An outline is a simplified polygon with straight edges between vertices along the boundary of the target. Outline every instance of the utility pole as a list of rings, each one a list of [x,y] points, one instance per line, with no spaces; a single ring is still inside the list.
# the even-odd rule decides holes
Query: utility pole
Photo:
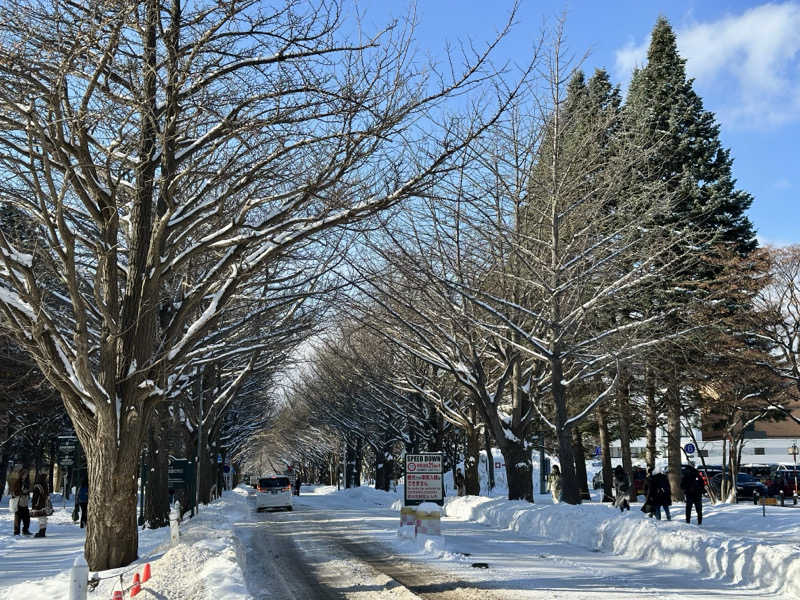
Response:
[[[546,493],[546,484],[545,461],[544,433],[541,429],[539,432],[539,455],[540,489],[540,494]]]
[[[195,499],[195,509],[199,514],[200,492],[200,482],[202,441],[203,425],[203,391],[201,387],[201,392],[199,395],[199,410],[197,440],[196,474],[195,481],[196,488]]]

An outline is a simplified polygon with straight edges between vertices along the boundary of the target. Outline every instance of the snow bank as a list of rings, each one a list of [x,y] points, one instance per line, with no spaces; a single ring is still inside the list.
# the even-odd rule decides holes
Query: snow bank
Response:
[[[233,531],[234,521],[247,519],[250,511],[246,489],[236,489],[207,506],[203,507],[194,519],[185,519],[181,526],[181,542],[172,547],[169,543],[169,528],[139,531],[139,560],[124,568],[95,573],[101,580],[92,595],[96,598],[110,598],[114,590],[129,589],[134,573],[142,573],[145,563],[150,562],[152,577],[141,588],[156,597],[240,600],[249,600],[253,597],[247,592],[241,567],[244,556]],[[71,522],[71,506],[58,507],[59,500],[56,513],[48,525],[48,538],[24,539],[0,535],[0,565],[0,600],[23,598],[30,600],[48,600],[67,597],[69,569],[75,557],[83,553],[84,531]],[[0,514],[0,523],[10,526],[10,515]],[[15,574],[13,566],[18,558],[21,565]]]
[[[794,597],[800,597],[800,546],[787,543],[767,543],[747,537],[727,535],[674,520],[670,522],[649,519],[636,510],[623,514],[611,507],[599,505],[532,504],[522,501],[512,501],[482,497],[447,498],[445,508],[447,516],[471,520],[520,533],[527,536],[539,536],[569,543],[598,551],[608,552],[681,570],[704,574],[712,578],[724,580]],[[739,510],[739,518],[744,521],[761,519],[760,511],[751,506],[749,511]],[[784,539],[796,539],[796,534]]]

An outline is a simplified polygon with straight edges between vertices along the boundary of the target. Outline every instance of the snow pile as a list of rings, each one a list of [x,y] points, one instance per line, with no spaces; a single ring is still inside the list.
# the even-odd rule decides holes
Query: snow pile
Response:
[[[169,547],[169,528],[139,531],[139,560],[123,568],[94,573],[101,580],[92,595],[96,598],[112,597],[114,590],[130,588],[135,572],[141,574],[145,563],[151,563],[151,580],[142,585],[142,598],[151,597],[246,600],[252,599],[246,588],[241,566],[243,553],[233,533],[233,521],[248,519],[251,509],[245,488],[223,493],[223,497],[205,507],[192,519],[185,519],[181,525],[181,543]],[[71,522],[71,505],[58,506],[48,525],[46,539],[15,538],[5,535],[0,536],[0,556],[3,567],[0,571],[0,600],[24,597],[31,600],[67,597],[69,570],[75,558],[83,552],[84,531]],[[0,524],[10,533],[11,515],[0,514]]]
[[[767,543],[751,537],[735,536],[706,529],[707,517],[703,529],[675,520],[670,522],[647,519],[639,510],[622,514],[611,507],[600,505],[532,504],[522,501],[512,501],[482,497],[447,498],[445,508],[447,516],[474,521],[531,536],[538,536],[569,543],[597,551],[607,552],[672,568],[706,575],[712,578],[724,580],[794,597],[800,597],[800,546],[784,543]],[[761,512],[755,507],[739,506],[738,517],[743,527],[747,527],[746,522],[761,519]],[[797,539],[796,535],[787,535],[786,539]],[[675,512],[680,513],[681,506],[675,506]],[[756,523],[751,523],[750,528],[757,529]]]

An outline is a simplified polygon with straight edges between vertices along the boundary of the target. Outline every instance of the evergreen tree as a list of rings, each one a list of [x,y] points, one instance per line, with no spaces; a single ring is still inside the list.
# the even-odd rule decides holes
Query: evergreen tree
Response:
[[[754,230],[745,212],[752,202],[751,195],[737,188],[731,172],[732,162],[729,151],[722,147],[719,137],[719,127],[712,112],[705,110],[701,99],[693,89],[693,80],[686,77],[685,60],[679,56],[674,32],[666,19],[660,16],[652,33],[647,65],[635,72],[628,93],[625,108],[628,126],[651,136],[658,149],[650,155],[648,170],[642,176],[666,182],[671,190],[677,191],[674,219],[690,219],[693,226],[708,233],[708,244],[722,243],[741,255],[746,255],[757,247]]]
[[[686,263],[651,300],[656,305],[678,308],[673,317],[676,330],[705,312],[693,310],[695,304],[712,295],[719,301],[719,295],[713,293],[713,281],[720,276],[720,257],[730,253],[746,256],[757,247],[754,230],[745,212],[753,200],[748,193],[737,189],[731,172],[732,162],[730,152],[721,145],[718,125],[713,114],[703,108],[702,100],[693,90],[693,80],[686,76],[685,61],[678,53],[675,35],[667,20],[660,16],[652,33],[647,65],[634,73],[624,108],[626,134],[651,139],[653,145],[644,167],[631,174],[632,186],[661,181],[672,196],[672,210],[660,219],[688,231],[686,245],[698,248],[698,260]],[[690,345],[696,352],[687,352],[687,343],[661,350],[662,355],[674,356],[668,364],[661,363],[661,376],[667,382],[668,454],[671,485],[675,496],[679,498],[681,389],[677,372],[687,370],[702,359],[702,344],[711,338],[706,331]]]

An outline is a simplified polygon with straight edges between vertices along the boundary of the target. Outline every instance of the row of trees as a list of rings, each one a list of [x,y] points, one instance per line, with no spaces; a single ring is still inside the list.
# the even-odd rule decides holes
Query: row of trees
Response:
[[[203,439],[224,419],[247,419],[257,390],[305,335],[330,284],[326,275],[341,259],[354,234],[347,226],[411,197],[422,196],[452,165],[457,156],[503,113],[520,88],[502,83],[488,56],[499,39],[481,49],[467,48],[442,71],[420,62],[411,49],[411,28],[396,23],[377,33],[351,32],[338,2],[286,2],[273,7],[254,0],[190,3],[179,0],[75,3],[14,0],[0,6],[0,200],[31,224],[30,236],[4,230],[0,236],[0,304],[4,328],[31,357],[60,396],[86,454],[91,490],[85,555],[92,570],[119,567],[137,558],[136,485],[139,453],[145,443],[156,448],[166,419],[180,419]],[[196,410],[193,418],[183,405],[186,397]]]
[[[512,497],[531,498],[530,455],[533,431],[548,430],[564,467],[566,500],[578,500],[574,455],[579,428],[614,395],[623,407],[638,376],[656,390],[665,382],[673,432],[693,352],[702,353],[711,314],[735,315],[757,285],[725,286],[732,265],[751,258],[756,243],[744,212],[751,198],[736,190],[714,120],[691,89],[667,22],[658,22],[647,66],[635,75],[625,103],[602,71],[586,82],[564,59],[559,31],[521,70],[491,64],[491,54],[508,29],[484,47],[466,45],[441,70],[414,55],[412,29],[396,23],[375,34],[352,33],[338,2],[287,2],[270,8],[255,0],[196,3],[153,0],[76,3],[12,0],[0,6],[0,201],[21,227],[3,227],[0,237],[0,306],[3,327],[58,393],[86,453],[91,490],[86,556],[93,571],[121,566],[137,558],[136,475],[142,447],[163,473],[171,421],[207,449],[211,439],[248,449],[244,436],[268,414],[262,389],[323,320],[331,297],[342,310],[342,336],[323,335],[329,346],[289,398],[303,398],[304,411],[282,419],[304,431],[275,427],[311,457],[339,450],[322,432],[346,431],[345,461],[354,481],[365,444],[378,458],[386,482],[393,443],[448,448],[455,462],[462,431],[470,452],[493,437],[505,457]],[[208,452],[196,455],[202,472]]]
[[[672,493],[680,497],[681,429],[704,420],[731,441],[731,467],[735,473],[746,429],[759,419],[786,417],[797,388],[796,249],[759,251],[746,212],[752,197],[735,188],[729,152],[720,145],[717,123],[691,88],[669,24],[661,18],[653,30],[647,65],[636,71],[624,102],[603,70],[589,78],[565,63],[558,33],[550,52],[539,58],[546,67],[546,94],[524,95],[481,138],[458,155],[458,163],[420,199],[369,231],[342,273],[354,290],[342,307],[342,329],[325,342],[293,395],[305,422],[329,428],[360,456],[362,443],[370,447],[377,482],[394,444],[445,451],[444,424],[460,432],[468,489],[477,490],[477,453],[489,438],[504,454],[510,498],[532,500],[531,449],[544,444],[560,458],[564,501],[575,503],[586,493],[585,434],[597,435],[603,448],[605,483],[611,485],[609,440],[620,438],[623,468],[632,476],[631,438],[646,432],[648,464],[656,461],[656,428],[665,424]],[[419,423],[428,439],[415,431]]]

